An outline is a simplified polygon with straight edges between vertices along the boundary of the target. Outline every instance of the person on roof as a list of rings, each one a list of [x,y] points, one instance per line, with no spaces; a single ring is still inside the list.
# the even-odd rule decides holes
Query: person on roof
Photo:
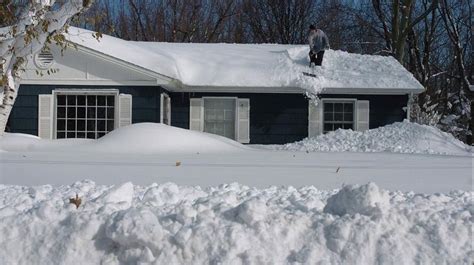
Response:
[[[317,66],[321,66],[322,64],[324,54],[325,50],[330,49],[329,42],[327,35],[320,29],[317,29],[315,25],[310,25],[309,30],[309,35],[308,39],[310,48],[309,57],[310,55],[310,68],[312,63],[313,63]]]

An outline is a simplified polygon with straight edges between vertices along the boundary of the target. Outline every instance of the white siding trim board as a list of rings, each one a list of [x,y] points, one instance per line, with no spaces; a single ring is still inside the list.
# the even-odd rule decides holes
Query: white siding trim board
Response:
[[[161,86],[155,80],[151,81],[139,80],[133,81],[135,80],[88,80],[77,78],[79,79],[61,79],[63,80],[55,79],[57,80],[51,79],[46,79],[42,80],[38,79],[25,79],[21,80],[21,85],[64,85],[62,86],[70,85],[93,86],[105,86],[109,85],[118,86]]]
[[[250,87],[242,86],[192,86],[183,84],[177,80],[163,87],[172,92],[205,93],[212,93],[216,92],[223,93],[266,93],[277,94],[281,93],[286,94],[301,94],[305,92],[305,90],[299,87],[262,87],[254,86]],[[423,89],[409,88],[405,89],[395,88],[336,88],[331,87],[322,89],[325,91],[320,94],[334,94],[369,95],[404,95],[410,93],[419,94],[425,91]]]

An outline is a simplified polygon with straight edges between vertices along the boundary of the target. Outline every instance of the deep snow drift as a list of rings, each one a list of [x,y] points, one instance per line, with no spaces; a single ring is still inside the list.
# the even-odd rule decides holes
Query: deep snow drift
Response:
[[[471,147],[466,145],[448,133],[443,132],[435,127],[417,124],[405,121],[392,124],[363,132],[348,130],[337,130],[317,137],[307,138],[302,141],[279,146],[275,145],[267,148],[280,150],[301,151],[315,152],[320,151],[341,152],[345,151],[358,152],[393,152],[398,153],[431,154],[464,155],[470,155],[472,151]]]
[[[193,131],[165,125],[158,123],[139,123],[116,129],[98,140],[84,139],[71,139],[45,140],[35,136],[23,134],[6,134],[0,138],[0,150],[13,152],[28,151],[46,151],[50,152],[63,151],[126,154],[162,154],[177,153],[188,154],[226,152],[236,152],[252,149],[233,140],[217,135]],[[259,149],[314,152],[322,151],[339,152],[347,151],[356,152],[385,152],[423,154],[472,155],[472,147],[466,145],[449,134],[434,127],[404,121],[362,132],[342,129],[312,138],[307,138],[298,142],[281,145],[253,145]]]
[[[21,151],[51,151],[108,153],[123,154],[149,154],[172,153],[195,153],[232,152],[245,150],[246,147],[234,141],[224,137],[216,135],[188,130],[157,123],[139,123],[124,127],[119,128],[96,140],[84,139],[73,139],[45,140],[35,136],[22,134],[5,134],[5,136],[0,138],[0,150],[16,152]]]
[[[319,190],[311,186],[296,189],[291,187],[258,189],[233,184],[203,189],[197,187],[181,186],[171,183],[141,187],[127,183],[113,187],[96,185],[90,181],[84,181],[66,186],[50,186],[29,187],[0,185],[0,264],[135,264],[221,264],[353,264],[470,264],[474,258],[472,250],[473,192],[455,192],[431,195],[384,191],[372,183],[361,186],[346,186],[338,192]],[[84,203],[77,209],[67,201],[78,192]]]
[[[206,187],[235,182],[254,187],[264,188],[270,185],[301,186],[314,185],[321,189],[337,189],[343,184],[358,184],[372,181],[386,189],[428,193],[447,192],[454,190],[472,190],[472,154],[463,150],[464,145],[458,146],[453,138],[432,128],[410,124],[398,124],[420,129],[431,132],[424,142],[415,134],[407,133],[396,126],[381,128],[373,131],[383,131],[386,136],[370,138],[370,132],[337,132],[320,137],[317,145],[301,145],[309,140],[287,146],[265,146],[257,148],[242,145],[222,137],[155,124],[137,124],[119,129],[98,140],[71,139],[55,140],[45,140],[31,135],[7,134],[0,140],[0,167],[0,183],[30,186],[49,184],[64,185],[85,179],[91,179],[100,184],[110,185],[130,181],[140,185],[148,185],[155,182],[161,183],[172,182],[182,185],[198,185]],[[454,156],[421,154],[427,150],[459,155]],[[360,140],[349,137],[340,139],[328,136],[339,135],[361,135]],[[361,152],[329,152],[320,150],[345,151],[365,151]],[[417,153],[417,155],[394,153],[403,151]],[[371,152],[377,149],[383,153]],[[284,150],[266,150],[271,148]]]

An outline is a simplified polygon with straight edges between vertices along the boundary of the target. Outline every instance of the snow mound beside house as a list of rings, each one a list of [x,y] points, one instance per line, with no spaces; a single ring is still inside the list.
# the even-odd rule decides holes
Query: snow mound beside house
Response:
[[[157,123],[139,123],[114,130],[98,140],[92,149],[101,152],[126,153],[135,153],[146,154],[175,152],[184,153],[196,153],[236,151],[246,148],[239,143],[228,138],[213,134],[198,132]]]
[[[301,141],[280,146],[273,147],[279,150],[302,151],[312,152],[319,151],[342,152],[346,151],[357,152],[389,152],[402,153],[425,154],[469,155],[472,151],[472,149],[451,135],[431,126],[421,125],[404,121],[362,132],[341,129],[315,137],[305,139]]]
[[[130,154],[153,154],[177,152],[182,153],[200,153],[219,152],[238,151],[246,148],[246,147],[230,139],[216,135],[183,129],[157,123],[138,123],[128,126],[119,128],[96,140],[86,139],[69,139],[45,140],[35,136],[23,134],[6,134],[0,138],[0,150],[9,151],[64,151],[105,153]]]
[[[59,186],[48,185],[32,187],[0,185],[0,261],[4,264],[206,264],[214,263],[225,264],[413,264],[470,264],[474,258],[471,234],[473,213],[472,200],[473,192],[455,192],[431,195],[384,191],[372,183],[360,186],[345,186],[339,191],[323,191],[311,186],[299,188],[287,187],[251,188],[234,183],[207,188],[180,186],[172,183],[137,186],[130,183],[114,186],[102,186],[86,180],[69,185]],[[83,200],[78,209],[67,201],[77,193]]]

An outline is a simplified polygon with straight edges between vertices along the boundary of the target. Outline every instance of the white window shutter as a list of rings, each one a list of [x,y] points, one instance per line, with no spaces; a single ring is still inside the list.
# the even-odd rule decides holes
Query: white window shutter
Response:
[[[238,99],[237,100],[237,115],[238,119],[237,126],[237,141],[241,143],[249,143],[250,141],[250,134],[249,130],[250,126],[250,99],[240,98]]]
[[[189,125],[189,129],[192,130],[199,131],[203,131],[204,123],[204,117],[203,100],[200,98],[190,98],[190,110]]]
[[[160,94],[160,123],[163,123],[164,119],[164,94],[162,94],[164,93]]]
[[[132,95],[128,94],[120,94],[119,97],[119,118],[118,127],[123,127],[131,124],[132,122]]]
[[[167,110],[167,115],[168,125],[171,125],[171,97],[168,96],[168,100],[166,102],[167,107],[166,105],[168,112]]]
[[[166,107],[168,110],[168,122],[169,124],[167,125],[171,125],[171,97],[168,97],[168,101],[167,102]]]
[[[38,108],[38,137],[45,139],[53,139],[53,121],[54,117],[53,113],[54,101],[54,96],[47,94],[45,95],[39,95]]]
[[[309,108],[308,113],[308,137],[315,137],[323,133],[323,109],[322,107],[323,105],[322,101],[314,102],[310,100],[308,103]]]
[[[168,125],[171,125],[171,99],[167,94],[163,93],[162,93],[160,97],[160,123],[164,123]]]
[[[357,120],[356,118],[357,124],[357,131],[364,131],[369,129],[369,119],[370,121],[369,112],[369,101],[365,100],[358,100],[356,104],[357,104],[357,111],[356,109],[357,116]]]

